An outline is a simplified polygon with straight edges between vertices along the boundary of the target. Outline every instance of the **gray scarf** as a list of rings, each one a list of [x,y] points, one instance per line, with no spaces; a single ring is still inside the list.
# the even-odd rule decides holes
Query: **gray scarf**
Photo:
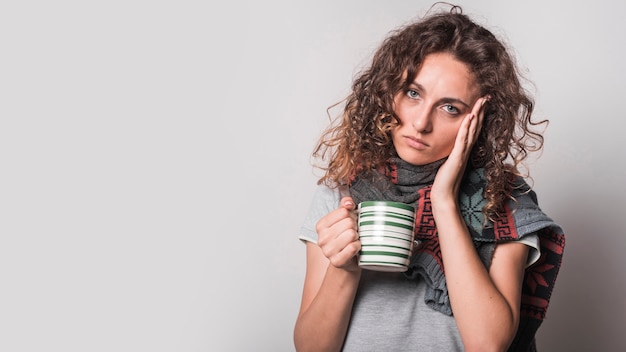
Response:
[[[413,205],[416,209],[416,223],[414,237],[418,245],[414,250],[406,276],[414,279],[418,275],[422,276],[427,284],[425,299],[427,305],[447,315],[452,315],[436,229],[430,206],[430,189],[439,168],[445,161],[444,159],[422,166],[416,166],[408,163],[399,158],[393,158],[385,167],[355,178],[349,185],[349,191],[356,204],[369,200],[389,200],[402,202]],[[459,202],[462,214],[481,260],[487,269],[489,268],[496,242],[507,240],[516,240],[533,231],[517,232],[518,238],[507,238],[506,233],[499,233],[491,223],[485,225],[482,209],[486,201],[483,196],[485,181],[483,169],[468,169],[459,192]],[[538,207],[531,207],[534,216],[523,210],[519,215],[532,218],[533,223],[536,219]],[[529,190],[526,186],[519,190]]]

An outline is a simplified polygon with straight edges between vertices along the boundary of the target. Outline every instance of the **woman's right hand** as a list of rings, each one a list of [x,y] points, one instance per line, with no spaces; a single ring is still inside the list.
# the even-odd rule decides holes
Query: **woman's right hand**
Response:
[[[318,245],[333,266],[349,271],[356,271],[361,270],[357,261],[357,255],[361,248],[361,244],[357,230],[357,218],[354,201],[351,197],[343,197],[340,203],[340,207],[320,219],[316,225],[316,229],[318,234]]]
[[[307,241],[307,266],[300,309],[294,331],[294,341],[297,351],[337,351],[341,350],[347,331],[354,302],[362,271],[358,265],[357,258],[361,245],[357,230],[357,217],[354,201],[351,197],[343,197],[338,208],[332,211],[320,219],[316,225],[318,237],[317,244]]]

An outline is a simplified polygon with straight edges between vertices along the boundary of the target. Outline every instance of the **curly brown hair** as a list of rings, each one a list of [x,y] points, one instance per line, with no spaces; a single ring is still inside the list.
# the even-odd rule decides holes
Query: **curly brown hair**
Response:
[[[514,180],[521,175],[518,168],[530,152],[537,151],[543,147],[543,136],[532,129],[549,121],[533,121],[532,116],[534,100],[522,85],[523,77],[507,47],[491,32],[473,21],[456,5],[450,11],[430,13],[420,20],[401,27],[389,33],[374,55],[370,66],[358,74],[353,81],[351,93],[345,98],[343,112],[322,135],[312,155],[328,162],[326,166],[318,166],[326,172],[317,182],[332,187],[348,183],[352,176],[380,167],[396,154],[390,133],[400,124],[393,107],[394,97],[401,91],[407,89],[416,76],[425,57],[430,54],[443,52],[451,54],[469,68],[481,89],[481,96],[489,95],[490,99],[485,108],[485,116],[481,132],[473,148],[470,160],[471,166],[484,168],[487,181],[484,195],[488,202],[483,211],[487,219],[493,219],[501,214],[506,199],[513,199]]]

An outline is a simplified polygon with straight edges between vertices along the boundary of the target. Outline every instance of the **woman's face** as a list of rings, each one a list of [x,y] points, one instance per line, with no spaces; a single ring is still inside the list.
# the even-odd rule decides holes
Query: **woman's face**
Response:
[[[407,89],[396,96],[394,100],[395,113],[400,118],[400,123],[392,133],[393,143],[400,158],[409,163],[416,165],[424,165],[441,159],[449,155],[453,147],[458,130],[464,117],[471,112],[471,108],[480,96],[480,88],[465,64],[457,60],[451,55],[447,53],[436,53],[427,55],[415,79]]]

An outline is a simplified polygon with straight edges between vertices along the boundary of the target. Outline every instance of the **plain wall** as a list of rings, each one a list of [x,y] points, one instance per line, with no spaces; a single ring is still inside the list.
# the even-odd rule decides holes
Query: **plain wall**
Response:
[[[0,351],[31,351],[293,351],[292,336],[304,275],[304,245],[296,239],[318,179],[309,155],[328,119],[326,108],[346,95],[353,77],[388,31],[425,12],[431,1],[228,1],[123,1],[27,1],[0,4],[0,316]],[[625,210],[621,200],[626,196],[623,137],[626,43],[625,3],[614,1],[458,1],[469,14],[509,42],[528,77],[535,83],[536,116],[550,119],[543,155],[529,164],[542,209],[563,226],[568,236],[564,261],[547,316],[538,336],[541,351],[626,351],[626,340],[620,332],[626,324]]]

